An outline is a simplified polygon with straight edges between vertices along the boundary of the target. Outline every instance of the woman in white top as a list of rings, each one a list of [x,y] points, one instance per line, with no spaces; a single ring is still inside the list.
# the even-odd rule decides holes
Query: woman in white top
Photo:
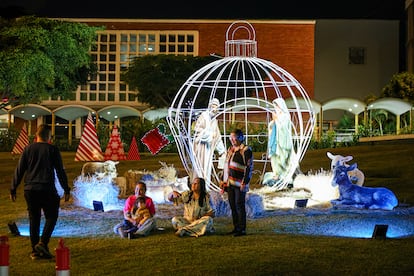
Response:
[[[184,203],[184,212],[183,216],[176,216],[172,218],[172,223],[173,227],[176,231],[176,235],[180,237],[187,235],[197,237],[201,236],[207,233],[214,233],[213,223],[214,211],[211,207],[209,202],[210,198],[206,190],[205,182],[203,178],[195,178],[191,185],[191,190],[181,193],[174,191],[168,196],[169,200],[178,203]]]

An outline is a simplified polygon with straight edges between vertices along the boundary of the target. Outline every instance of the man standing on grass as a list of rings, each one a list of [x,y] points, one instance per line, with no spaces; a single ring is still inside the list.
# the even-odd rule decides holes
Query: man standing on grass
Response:
[[[223,179],[220,184],[221,188],[228,193],[228,199],[231,210],[232,218],[234,229],[228,233],[237,237],[246,235],[246,213],[245,202],[246,194],[249,190],[249,185],[253,170],[253,153],[251,148],[243,143],[245,139],[242,130],[236,129],[231,132],[229,139],[231,143],[227,153],[225,167],[223,171]]]
[[[61,155],[59,149],[50,143],[51,137],[51,129],[46,125],[40,125],[37,130],[36,135],[36,142],[26,147],[21,156],[15,171],[10,191],[10,197],[13,202],[16,200],[16,190],[24,176],[24,196],[27,204],[30,226],[30,238],[32,249],[31,257],[33,260],[42,258],[50,260],[54,256],[49,252],[48,244],[55,227],[58,217],[60,205],[60,198],[56,189],[55,182],[55,170],[60,184],[64,191],[64,200],[68,202],[70,195],[70,190],[66,173],[64,169]],[[40,236],[40,230],[41,214],[43,210],[45,221],[41,237]]]

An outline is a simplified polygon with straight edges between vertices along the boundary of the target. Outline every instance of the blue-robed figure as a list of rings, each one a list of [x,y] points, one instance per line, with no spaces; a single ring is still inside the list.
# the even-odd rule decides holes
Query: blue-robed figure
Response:
[[[272,112],[272,119],[269,123],[268,128],[268,155],[271,161],[271,165],[273,174],[273,179],[275,182],[284,177],[285,173],[287,173],[289,168],[290,158],[293,145],[292,139],[291,128],[291,120],[288,109],[285,102],[282,98],[278,98],[272,101],[274,112]]]

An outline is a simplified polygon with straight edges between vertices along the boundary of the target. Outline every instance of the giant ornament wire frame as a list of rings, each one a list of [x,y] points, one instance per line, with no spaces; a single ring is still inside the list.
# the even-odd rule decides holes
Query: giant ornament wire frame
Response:
[[[309,145],[315,125],[315,114],[309,96],[299,82],[288,72],[271,62],[257,57],[257,43],[255,39],[255,30],[248,21],[235,21],[227,28],[225,46],[225,56],[208,64],[192,74],[180,88],[168,110],[167,120],[178,149],[183,165],[190,177],[200,176],[205,178],[209,190],[219,190],[219,183],[222,172],[224,157],[223,151],[231,145],[228,138],[232,129],[239,128],[243,131],[245,138],[244,143],[251,146],[260,145],[264,148],[262,153],[255,151],[254,168],[260,171],[260,182],[277,190],[286,188],[292,179]],[[287,117],[283,117],[283,111],[287,112]]]

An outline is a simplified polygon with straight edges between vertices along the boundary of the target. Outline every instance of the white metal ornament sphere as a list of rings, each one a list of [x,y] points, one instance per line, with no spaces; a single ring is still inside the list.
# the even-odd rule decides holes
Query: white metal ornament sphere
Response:
[[[315,114],[309,97],[299,82],[287,71],[271,62],[256,57],[257,49],[257,44],[255,40],[255,32],[251,24],[245,21],[236,21],[231,24],[226,32],[225,57],[210,63],[192,74],[181,87],[168,110],[167,120],[176,143],[180,157],[184,167],[191,178],[198,176],[205,178],[208,190],[219,190],[218,184],[222,173],[222,168],[220,160],[221,142],[226,150],[230,145],[228,138],[232,129],[239,128],[243,131],[245,139],[244,143],[250,146],[262,146],[263,150],[255,153],[254,165],[255,169],[254,173],[259,173],[261,185],[266,181],[266,177],[272,175],[271,161],[268,144],[270,123],[272,119],[272,114],[276,111],[274,99],[286,103],[288,114],[288,119],[290,126],[289,135],[292,146],[282,172],[275,176],[273,180],[265,184],[277,190],[285,189],[289,184],[304,155],[312,136],[315,123]],[[203,115],[207,125],[202,131],[198,130],[199,120]],[[204,159],[199,157],[198,149],[203,146]],[[214,136],[215,124],[220,128],[219,136]],[[241,40],[239,36],[247,34],[247,38]],[[217,108],[213,103],[217,104],[217,99],[219,104]]]

